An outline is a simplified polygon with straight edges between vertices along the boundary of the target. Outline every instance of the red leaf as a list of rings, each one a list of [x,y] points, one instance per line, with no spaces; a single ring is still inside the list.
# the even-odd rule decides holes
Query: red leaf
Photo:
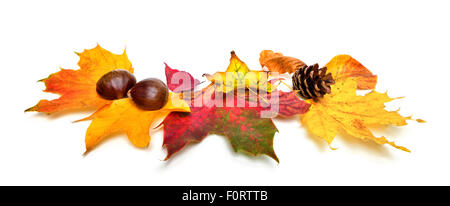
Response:
[[[209,92],[210,88],[207,87],[200,95],[194,95],[195,97],[190,100],[191,108],[191,113],[186,113],[174,112],[168,115],[163,122],[164,126],[164,140],[163,145],[167,150],[168,153],[166,159],[170,158],[174,154],[179,151],[187,144],[194,142],[200,142],[209,134],[216,134],[226,136],[235,152],[242,151],[254,155],[265,154],[272,158],[278,162],[278,158],[273,150],[273,138],[277,129],[270,118],[261,118],[260,116],[264,108],[259,104],[252,108],[252,104],[240,96],[235,95],[230,100],[224,93],[222,98],[216,98],[214,92]]]
[[[278,90],[272,92],[265,95],[261,95],[259,99],[259,103],[265,108],[267,108],[266,111],[272,111],[272,117],[278,116],[287,117],[293,116],[298,114],[302,114],[306,113],[309,109],[311,105],[300,99],[297,95],[295,91],[285,92]],[[250,93],[251,96],[254,97],[257,95]]]
[[[275,91],[279,93],[278,95],[279,95],[278,99],[279,109],[278,114],[282,116],[287,117],[292,116],[298,114],[302,114],[306,113],[309,109],[311,105],[305,102],[298,97],[295,91],[287,92],[279,91]],[[273,91],[272,94],[274,93]]]
[[[165,71],[167,83],[168,88],[172,91],[177,92],[192,90],[196,85],[201,84],[199,80],[193,78],[192,75],[187,72],[183,71],[178,71],[180,70],[170,68],[165,62]]]

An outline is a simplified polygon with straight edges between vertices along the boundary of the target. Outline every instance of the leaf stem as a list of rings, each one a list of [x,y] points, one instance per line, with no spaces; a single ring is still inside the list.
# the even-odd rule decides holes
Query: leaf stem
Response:
[[[282,83],[287,87],[293,91],[293,88],[287,84],[282,80],[280,79],[281,84]]]
[[[250,91],[258,97],[262,99],[265,103],[270,104],[268,101],[269,100],[267,100],[263,97],[262,97],[257,93],[251,89],[249,87],[249,91]]]

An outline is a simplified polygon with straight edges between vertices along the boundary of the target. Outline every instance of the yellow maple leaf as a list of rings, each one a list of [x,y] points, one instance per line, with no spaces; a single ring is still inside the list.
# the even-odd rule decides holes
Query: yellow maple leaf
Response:
[[[85,142],[87,151],[93,148],[103,138],[109,135],[119,133],[125,133],[133,144],[138,147],[145,147],[149,145],[150,137],[149,132],[150,128],[154,128],[157,124],[171,112],[175,111],[186,112],[190,112],[189,105],[183,100],[179,99],[178,94],[170,93],[167,104],[159,110],[151,111],[144,111],[135,106],[135,105],[130,98],[115,100],[110,104],[103,107],[90,116],[78,121],[93,119],[86,133]]]
[[[331,88],[331,93],[326,95],[317,101],[307,100],[311,105],[308,112],[301,116],[301,122],[307,129],[311,133],[326,140],[329,145],[337,135],[342,132],[346,133],[351,136],[364,140],[371,140],[379,144],[388,144],[398,149],[409,152],[411,151],[405,147],[399,146],[383,137],[375,137],[369,129],[370,126],[389,125],[402,126],[407,124],[405,120],[412,120],[411,117],[403,117],[396,111],[387,111],[384,104],[398,98],[391,98],[385,93],[381,93],[372,91],[363,96],[355,94],[357,89],[374,89],[377,82],[377,76],[372,73],[360,63],[349,55],[337,55],[326,65],[328,72],[332,74],[333,78],[336,82]],[[416,122],[426,122],[417,118]]]
[[[269,92],[272,90],[272,86],[268,81],[268,76],[266,72],[262,71],[250,70],[246,64],[238,58],[233,50],[231,53],[230,63],[225,72],[217,72],[212,75],[204,74],[208,80],[213,83],[217,91],[226,93],[232,91],[234,91],[239,88],[251,88],[254,90],[261,89],[265,90]]]
[[[385,93],[381,93],[373,91],[363,96],[356,95],[357,81],[353,78],[346,78],[337,82],[332,87],[332,93],[325,96],[317,102],[313,101],[309,101],[311,106],[308,112],[301,116],[301,121],[306,127],[309,132],[325,140],[330,144],[333,140],[335,136],[341,132],[345,132],[354,137],[364,140],[371,140],[379,144],[388,144],[398,149],[405,151],[410,152],[407,148],[397,145],[393,142],[389,141],[384,137],[375,137],[369,129],[368,126],[385,125],[391,125],[402,126],[407,124],[405,120],[411,120],[411,117],[403,117],[396,111],[386,111],[384,103],[394,100],[396,98],[391,98]],[[424,121],[419,119],[418,122]]]

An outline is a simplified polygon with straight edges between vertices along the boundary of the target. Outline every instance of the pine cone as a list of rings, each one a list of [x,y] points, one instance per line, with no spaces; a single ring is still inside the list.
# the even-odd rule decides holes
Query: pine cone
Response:
[[[293,87],[294,90],[298,90],[298,94],[305,99],[313,99],[316,101],[321,97],[322,97],[326,94],[331,92],[330,84],[331,85],[335,83],[330,72],[327,75],[327,68],[325,67],[319,69],[319,64],[315,64],[310,66],[305,65],[297,70],[292,77]]]

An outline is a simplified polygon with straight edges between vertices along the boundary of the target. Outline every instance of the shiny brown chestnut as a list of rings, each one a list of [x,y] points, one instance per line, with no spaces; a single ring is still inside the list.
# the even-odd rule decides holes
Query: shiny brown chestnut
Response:
[[[96,88],[97,93],[103,98],[108,100],[112,100],[119,99],[127,97],[127,91],[131,88],[136,84],[136,80],[133,74],[126,70],[121,69],[117,69],[109,72],[104,75],[97,81]]]
[[[149,78],[141,81],[131,88],[129,92],[129,96],[137,106],[138,108],[149,111],[158,110],[160,109],[167,103],[169,94],[168,88],[164,82],[158,79],[154,78]]]

